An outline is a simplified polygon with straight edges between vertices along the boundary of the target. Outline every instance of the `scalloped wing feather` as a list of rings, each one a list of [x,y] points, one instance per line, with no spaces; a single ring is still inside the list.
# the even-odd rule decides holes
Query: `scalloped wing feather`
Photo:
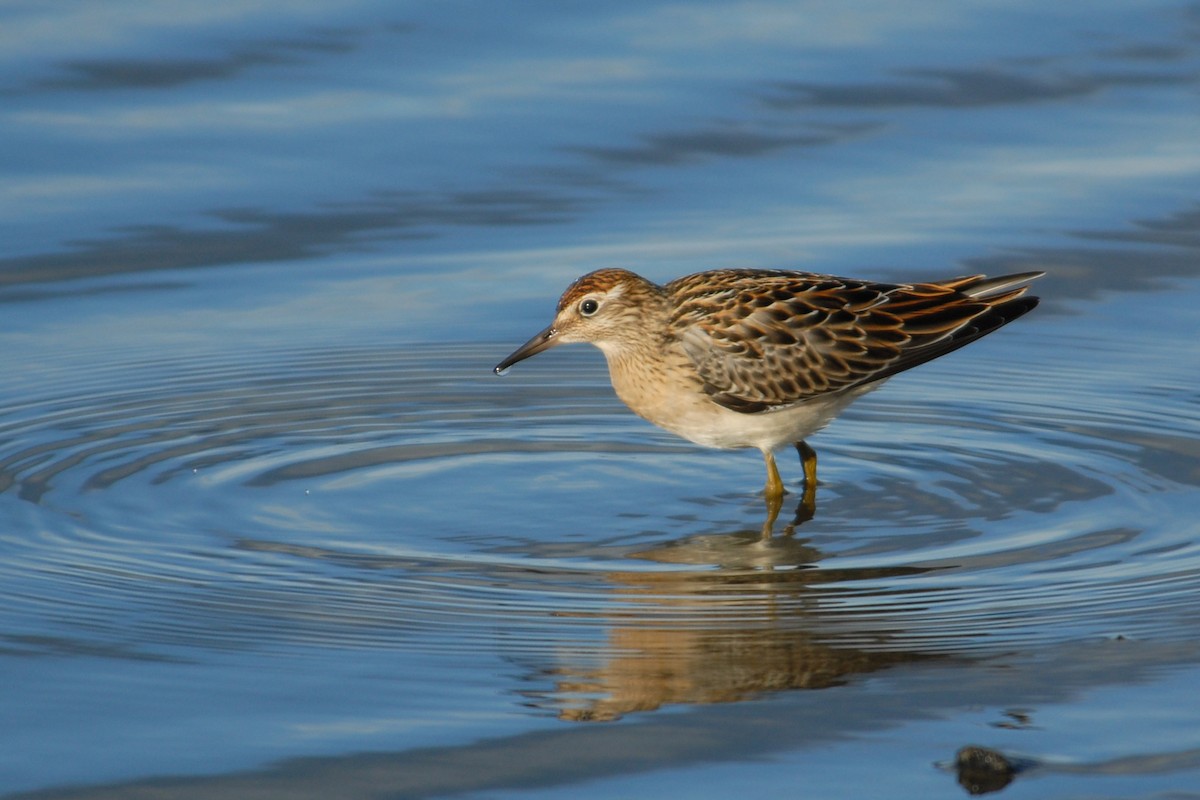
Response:
[[[754,413],[792,405],[823,395],[845,391],[883,379],[956,349],[1027,312],[1037,304],[1037,298],[1021,297],[1027,287],[1010,288],[1038,276],[1034,273],[993,279],[971,275],[938,283],[890,284],[842,279],[809,273],[749,270],[721,270],[684,277],[665,286],[677,308],[669,324],[695,368],[705,391],[716,402],[735,411]]]

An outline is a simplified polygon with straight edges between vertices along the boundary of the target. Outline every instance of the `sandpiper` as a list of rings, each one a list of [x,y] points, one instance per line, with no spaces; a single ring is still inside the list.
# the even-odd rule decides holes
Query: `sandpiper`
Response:
[[[850,403],[895,374],[955,350],[1003,326],[1034,308],[1039,298],[1026,295],[1027,284],[1045,273],[1029,272],[990,278],[976,274],[937,282],[893,284],[793,271],[726,269],[695,273],[661,286],[625,269],[601,269],[578,278],[561,296],[553,322],[496,366],[497,375],[520,361],[559,344],[590,341],[606,355],[612,384],[619,398],[639,416],[694,443],[717,448],[758,448],[768,468],[765,495],[776,510],[785,490],[772,451],[784,444],[793,444],[801,456],[808,497],[816,482],[816,455],[804,439],[825,426]]]

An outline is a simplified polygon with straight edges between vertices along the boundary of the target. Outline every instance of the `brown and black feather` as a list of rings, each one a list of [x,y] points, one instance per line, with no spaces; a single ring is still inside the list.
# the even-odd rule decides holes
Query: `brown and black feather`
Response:
[[[756,413],[793,405],[819,396],[848,391],[876,382],[962,347],[1030,311],[1039,300],[1026,294],[1023,282],[1038,276],[1034,273],[999,277],[967,276],[937,283],[895,284],[854,280],[801,272],[752,270],[717,270],[679,278],[664,287],[674,306],[669,326],[695,368],[705,392],[718,404],[739,412]]]

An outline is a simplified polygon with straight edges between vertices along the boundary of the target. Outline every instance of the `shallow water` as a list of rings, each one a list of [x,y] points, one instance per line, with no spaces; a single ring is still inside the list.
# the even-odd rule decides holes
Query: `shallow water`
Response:
[[[215,2],[181,15],[150,6],[15,5],[2,12],[2,149],[25,157],[3,168],[0,333],[6,368],[0,396],[0,676],[4,689],[0,794],[49,797],[210,796],[608,796],[857,795],[886,781],[894,796],[962,796],[951,762],[964,744],[996,749],[1022,768],[1001,791],[1025,796],[1184,796],[1200,777],[1200,708],[1190,697],[1200,675],[1200,450],[1197,85],[1200,20],[1191,6],[1097,4],[1085,20],[1023,3],[815,8],[622,5],[587,10],[532,4],[490,20],[479,5],[312,4],[287,10]],[[600,354],[584,347],[553,350],[497,379],[490,367],[547,322],[558,292],[578,273],[617,262],[660,280],[707,266],[784,266],[898,280],[1044,268],[1041,308],[992,337],[886,384],[812,439],[822,462],[814,515],[800,514],[799,463],[780,459],[793,494],[767,537],[759,455],[702,450],[638,421],[612,395]]]

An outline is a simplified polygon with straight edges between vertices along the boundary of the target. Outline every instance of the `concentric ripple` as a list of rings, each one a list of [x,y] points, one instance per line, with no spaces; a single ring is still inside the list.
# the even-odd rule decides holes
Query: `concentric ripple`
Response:
[[[262,352],[173,363],[146,359],[48,381],[0,418],[0,538],[9,617],[2,646],[18,652],[202,661],[230,652],[278,653],[376,648],[435,654],[501,654],[543,682],[526,699],[572,719],[607,718],[668,703],[728,701],[771,689],[825,686],[893,663],[1099,636],[1186,635],[1200,581],[1200,550],[1182,521],[1197,497],[1197,397],[1168,382],[1148,380],[1113,401],[1096,370],[1063,366],[1030,386],[1027,371],[962,359],[954,372],[918,371],[865,400],[815,440],[822,462],[816,513],[764,536],[758,457],[700,450],[647,427],[618,405],[595,356],[550,354],[542,365],[499,380],[489,373],[494,347],[465,346]]]

